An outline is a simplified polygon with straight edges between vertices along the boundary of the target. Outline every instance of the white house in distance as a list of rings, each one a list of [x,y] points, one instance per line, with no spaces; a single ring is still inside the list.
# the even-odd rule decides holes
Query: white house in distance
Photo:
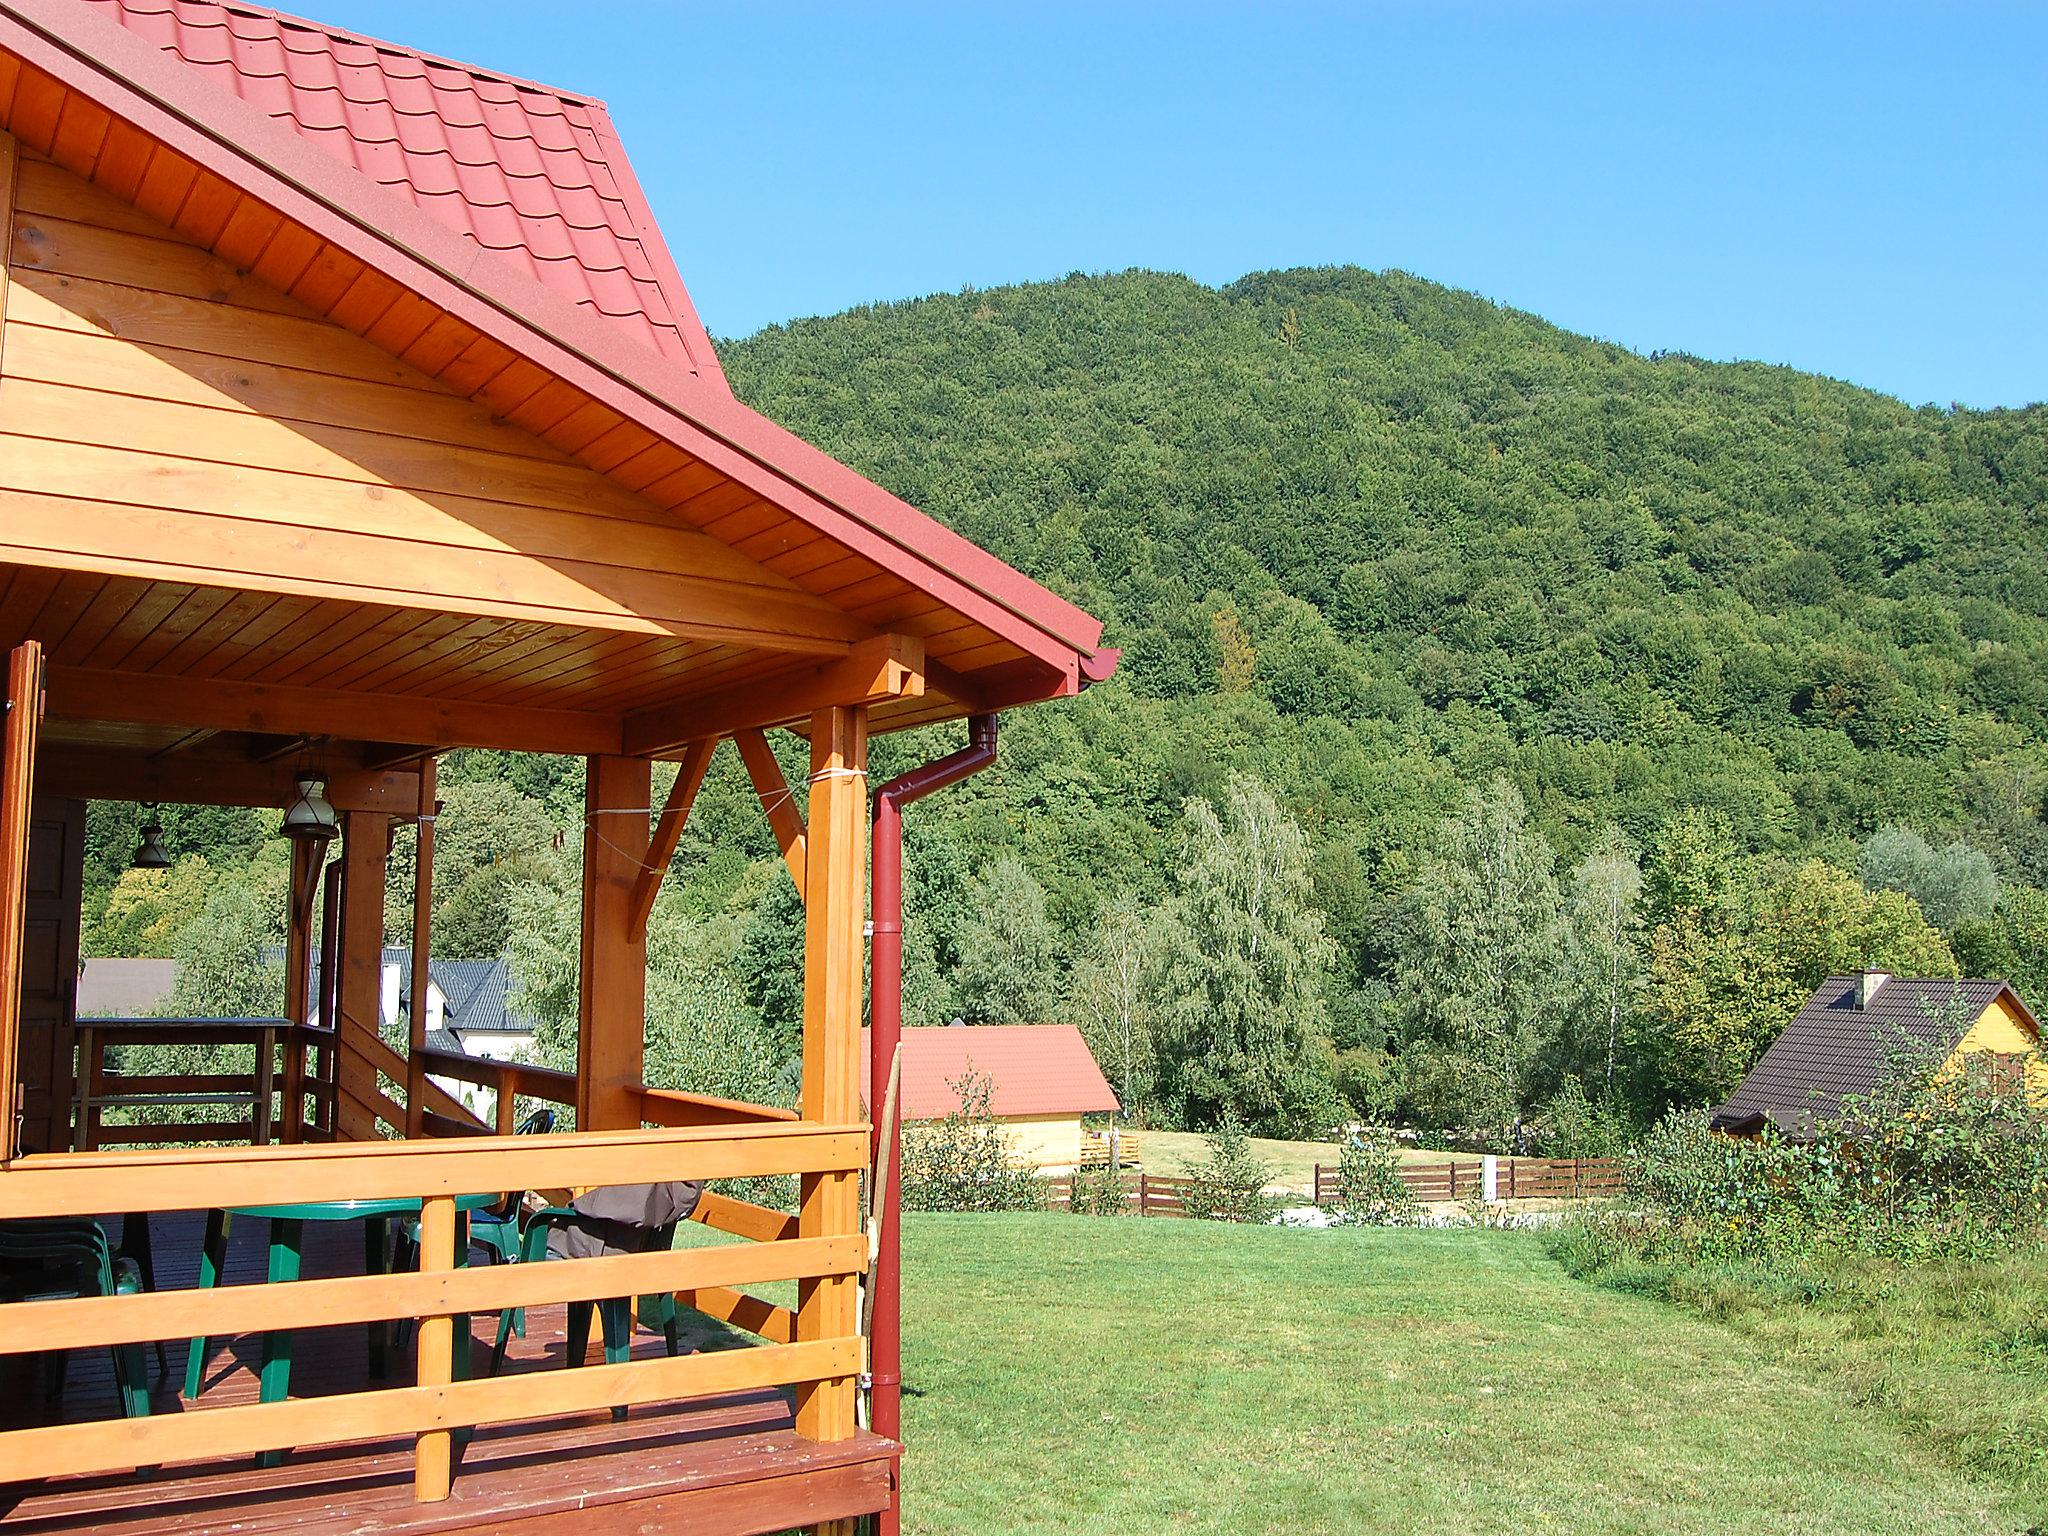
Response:
[[[1081,1162],[1085,1114],[1118,1114],[1120,1104],[1077,1027],[1067,1025],[975,1026],[905,1027],[902,1032],[901,1116],[906,1125],[943,1119],[963,1108],[957,1085],[971,1072],[991,1082],[991,1115],[1001,1124],[1017,1161],[1038,1169],[1072,1168]],[[874,1088],[863,1077],[864,1101],[879,1106]],[[862,1057],[864,1075],[869,1057],[864,1043]]]

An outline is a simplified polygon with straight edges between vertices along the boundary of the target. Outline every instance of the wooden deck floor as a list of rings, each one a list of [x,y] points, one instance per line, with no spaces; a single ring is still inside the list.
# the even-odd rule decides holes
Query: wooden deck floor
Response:
[[[582,1531],[683,1529],[738,1536],[880,1509],[893,1476],[895,1447],[870,1435],[823,1447],[794,1434],[789,1398],[776,1390],[635,1409],[624,1424],[600,1413],[481,1428],[462,1452],[448,1502],[414,1503],[410,1441],[301,1448],[278,1469],[260,1470],[246,1461],[166,1468],[145,1480],[131,1475],[0,1484],[0,1533],[173,1532],[194,1536],[280,1532],[429,1532],[479,1528],[525,1532],[575,1526]],[[0,1428],[119,1416],[111,1363],[102,1351],[72,1355],[62,1396],[49,1398],[38,1361],[0,1358]],[[261,1338],[253,1335],[213,1342],[199,1401],[182,1398],[186,1344],[167,1343],[168,1372],[149,1357],[152,1414],[195,1412],[256,1400]],[[365,1328],[307,1330],[297,1335],[292,1395],[308,1397],[412,1382],[410,1349],[391,1349],[387,1377],[370,1382]],[[163,1215],[152,1220],[157,1287],[167,1289],[196,1283],[199,1218]],[[511,1341],[505,1374],[563,1369],[566,1352],[565,1308],[530,1309],[526,1339]],[[361,1227],[349,1223],[307,1224],[304,1274],[309,1278],[362,1272]],[[263,1225],[245,1221],[230,1237],[227,1283],[262,1283],[265,1258]],[[700,1349],[744,1347],[744,1337],[687,1313],[685,1344]],[[473,1320],[473,1369],[485,1372],[497,1319]],[[636,1329],[635,1358],[664,1354],[661,1336]],[[19,1479],[30,1468],[0,1467],[0,1477]]]

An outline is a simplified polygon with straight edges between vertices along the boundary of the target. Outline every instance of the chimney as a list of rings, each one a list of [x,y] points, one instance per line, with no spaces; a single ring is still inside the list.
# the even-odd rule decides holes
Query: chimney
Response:
[[[1860,972],[1857,979],[1856,994],[1858,1010],[1867,1010],[1880,989],[1892,978],[1890,972],[1874,969],[1865,969]]]

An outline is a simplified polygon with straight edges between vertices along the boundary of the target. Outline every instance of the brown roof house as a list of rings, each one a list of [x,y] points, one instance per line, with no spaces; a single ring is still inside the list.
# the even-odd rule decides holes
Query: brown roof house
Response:
[[[1810,1139],[1816,1127],[1840,1114],[1843,1099],[1872,1094],[1900,1054],[1938,1057],[1947,1069],[1960,1069],[1966,1056],[1988,1055],[1992,1083],[2026,1083],[2030,1097],[2048,1101],[2048,1063],[2042,1056],[2040,1022],[2005,980],[1894,977],[1880,970],[1828,977],[1769,1048],[1734,1093],[1712,1114],[1712,1128],[1736,1135],[1755,1135],[1769,1122],[1789,1139]]]

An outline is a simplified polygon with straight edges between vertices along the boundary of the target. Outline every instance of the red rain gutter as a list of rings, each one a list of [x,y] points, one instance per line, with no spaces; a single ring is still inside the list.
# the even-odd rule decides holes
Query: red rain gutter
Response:
[[[902,807],[985,769],[997,759],[997,716],[979,713],[969,719],[969,746],[893,779],[877,793],[872,834],[871,1058],[869,1079],[877,1157],[887,1137],[890,1153],[882,1203],[869,1348],[871,1430],[889,1440],[901,1440],[900,1109],[892,1124],[881,1124],[881,1107],[901,1034],[902,980]],[[892,1502],[877,1518],[877,1536],[899,1536],[901,1516],[901,1474]]]

